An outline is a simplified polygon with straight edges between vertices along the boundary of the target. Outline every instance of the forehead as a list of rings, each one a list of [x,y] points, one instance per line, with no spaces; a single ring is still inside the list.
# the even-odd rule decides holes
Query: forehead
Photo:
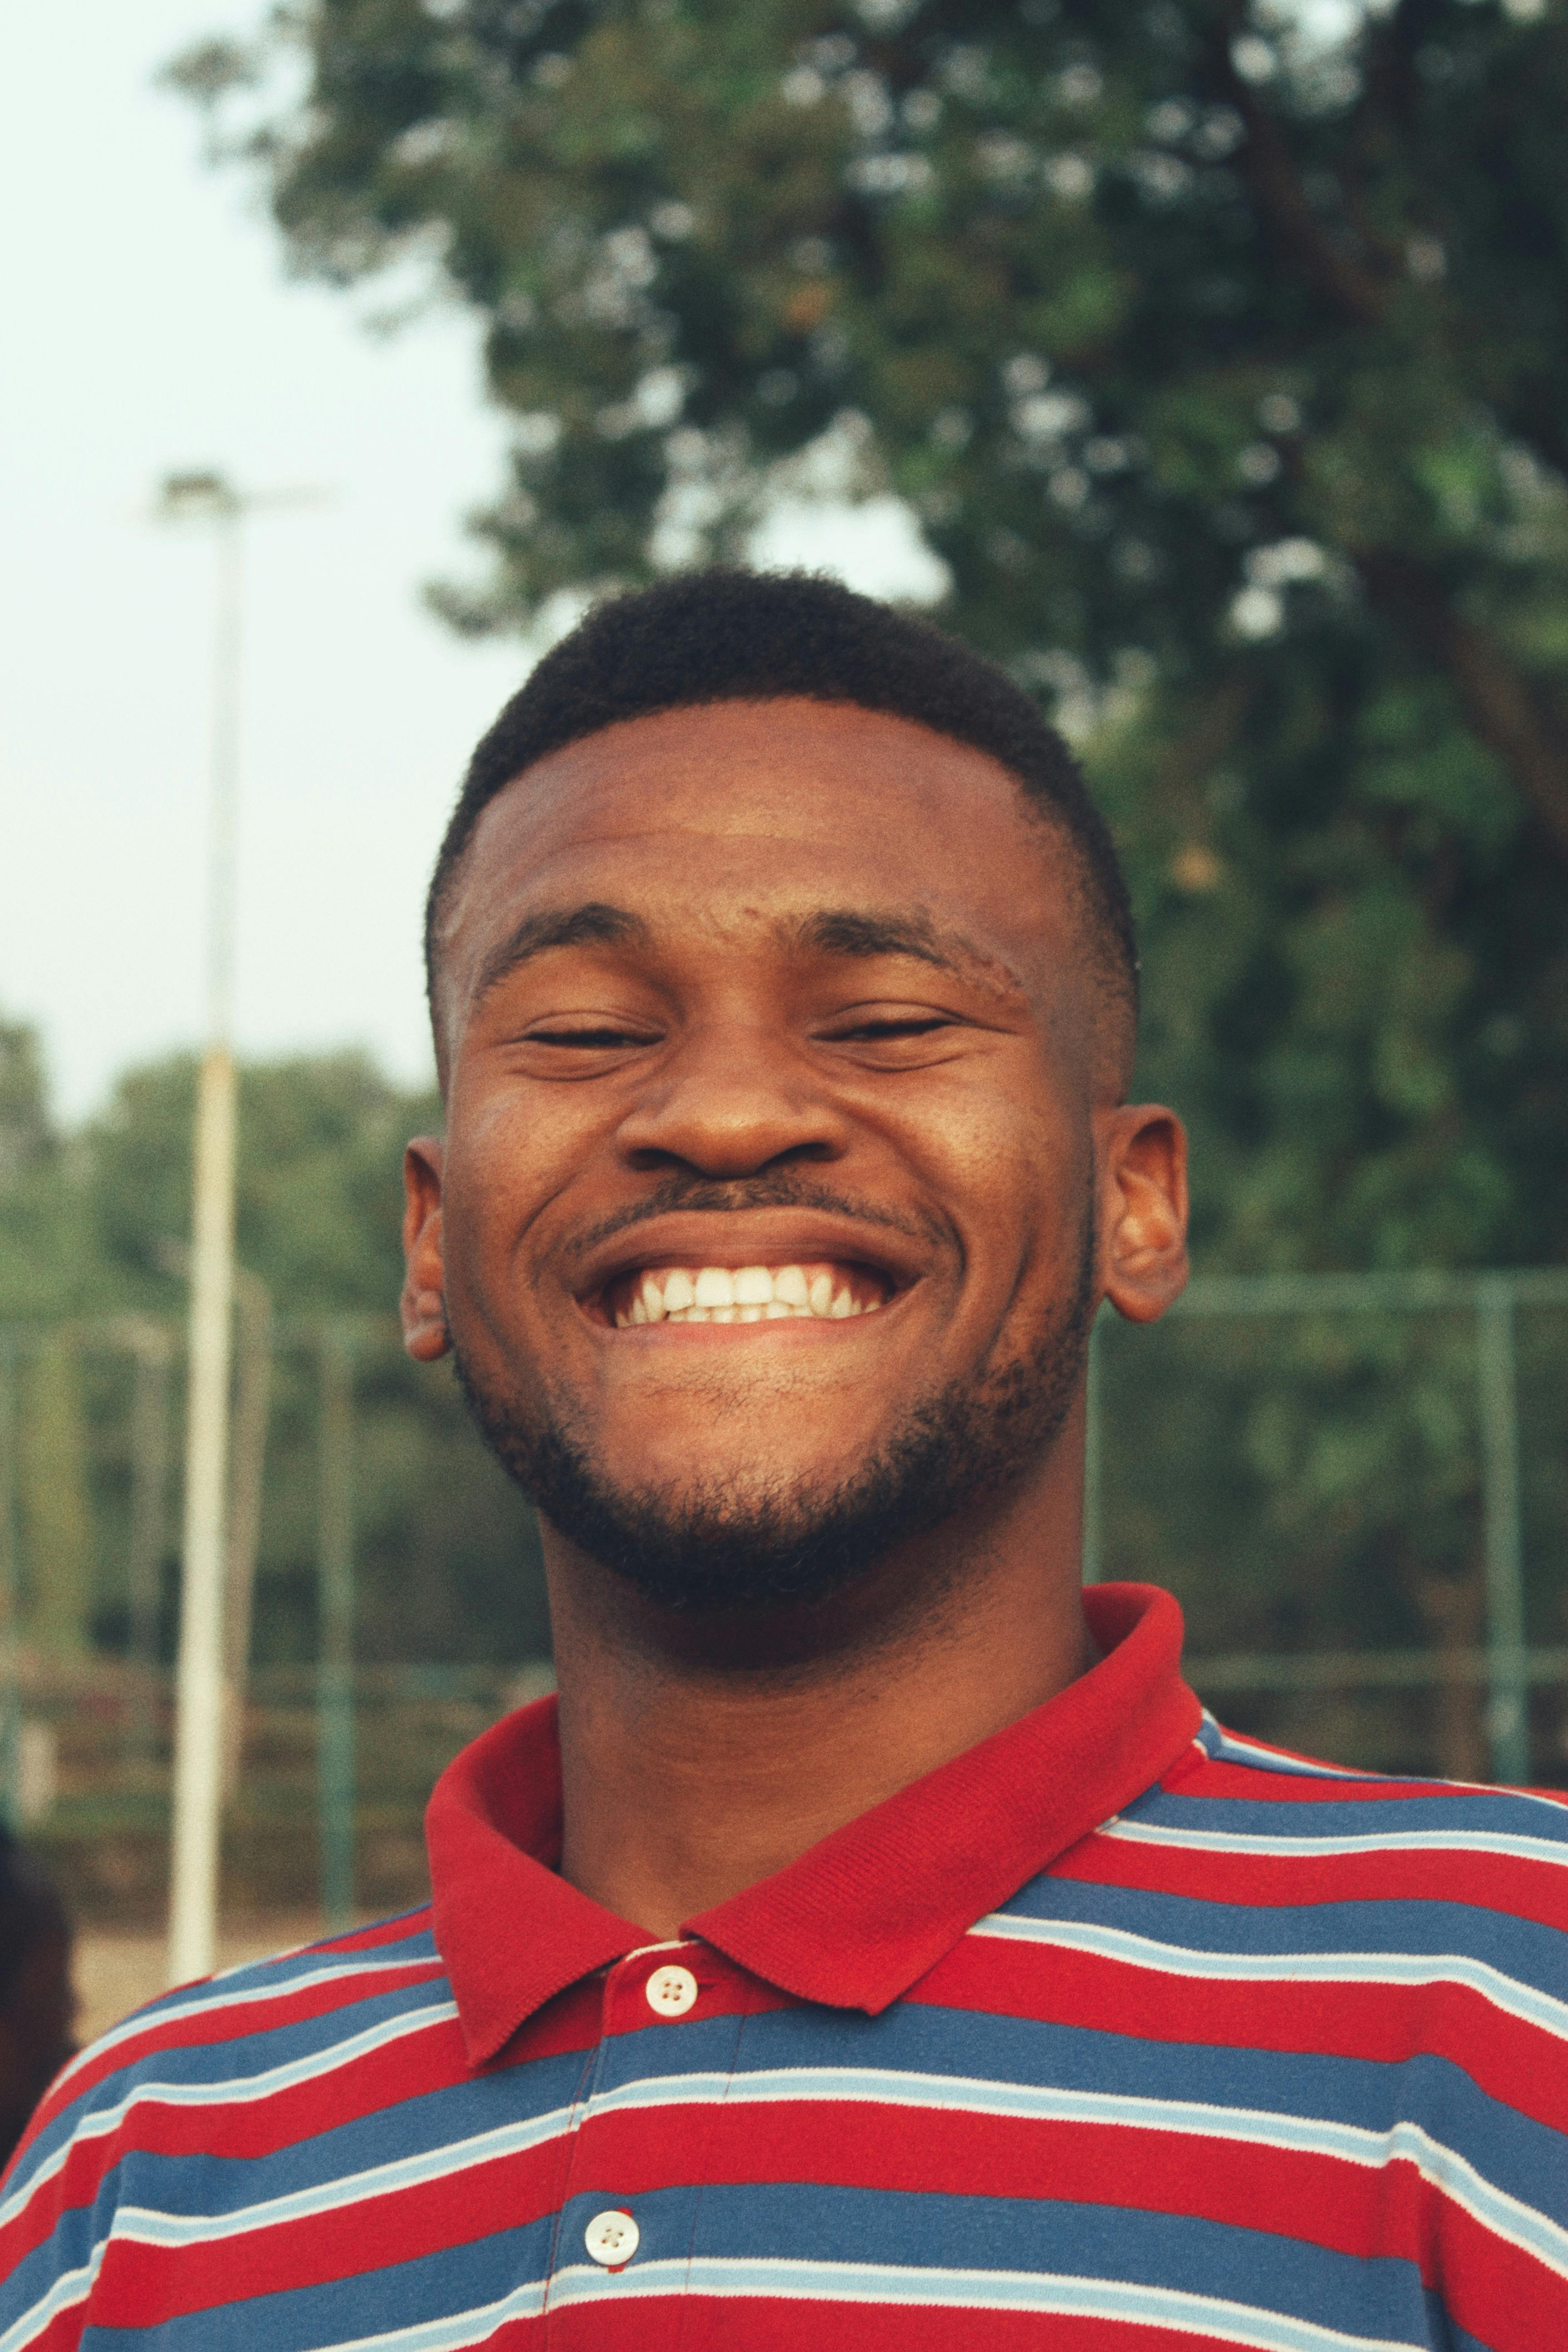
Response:
[[[439,953],[458,1002],[488,950],[532,908],[595,897],[671,920],[718,908],[735,917],[803,914],[820,905],[906,905],[973,935],[975,947],[1012,961],[1050,942],[1060,947],[1072,900],[1071,853],[1058,827],[1032,813],[1014,775],[988,755],[902,719],[850,706],[784,699],[688,708],[615,725],[545,756],[510,784],[483,811],[463,858],[438,930]]]

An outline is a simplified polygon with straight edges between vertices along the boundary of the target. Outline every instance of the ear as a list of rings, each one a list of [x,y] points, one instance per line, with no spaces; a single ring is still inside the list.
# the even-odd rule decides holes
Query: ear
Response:
[[[405,1201],[403,1233],[406,1276],[400,1299],[405,1348],[417,1361],[437,1360],[451,1346],[445,1308],[442,1244],[442,1193],[443,1146],[438,1139],[426,1137],[413,1139],[405,1150],[404,1172]]]
[[[1100,1176],[1100,1270],[1103,1294],[1121,1316],[1135,1322],[1152,1322],[1168,1308],[1184,1287],[1189,1272],[1186,1244],[1188,1205],[1185,1132],[1179,1118],[1162,1105],[1121,1106],[1097,1118]]]

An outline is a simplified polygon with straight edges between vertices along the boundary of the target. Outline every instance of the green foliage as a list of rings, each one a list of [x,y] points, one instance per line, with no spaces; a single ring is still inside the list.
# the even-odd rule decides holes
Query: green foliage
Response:
[[[315,1655],[319,1367],[312,1332],[324,1318],[375,1318],[360,1346],[355,1384],[356,1650],[363,1662],[529,1658],[549,1647],[533,1517],[479,1444],[447,1368],[420,1369],[403,1357],[392,1321],[402,1277],[400,1159],[408,1136],[440,1129],[439,1098],[391,1087],[363,1054],[344,1053],[246,1066],[240,1071],[237,1235],[238,1262],[267,1286],[279,1342],[266,1454],[254,1651],[259,1664],[306,1661]],[[18,1139],[0,1169],[0,1322],[20,1326],[20,1521],[26,1632],[53,1654],[127,1642],[133,1494],[132,1360],[121,1336],[128,1319],[153,1315],[177,1332],[185,1307],[180,1253],[188,1236],[196,1062],[182,1055],[126,1073],[101,1116],[66,1141],[55,1137],[32,1034],[0,1028],[0,1136]],[[163,1515],[161,1649],[173,1655],[178,1496],[168,1492]]]
[[[1037,690],[1079,740],[1129,862],[1147,942],[1142,1087],[1176,1103],[1193,1127],[1199,1264],[1215,1269],[1560,1260],[1568,1247],[1568,4],[1393,0],[1329,45],[1240,0],[305,0],[249,49],[208,43],[173,69],[217,124],[226,103],[261,114],[228,139],[264,173],[293,263],[342,286],[423,255],[483,320],[489,390],[514,424],[508,480],[479,528],[491,572],[438,599],[459,627],[523,625],[552,599],[740,547],[780,490],[823,476],[906,499],[952,581],[943,617]],[[1367,1318],[1343,1325],[1177,1323],[1107,1348],[1107,1565],[1176,1584],[1200,1648],[1473,1643],[1482,1628],[1472,1340],[1456,1322]],[[525,1517],[478,1454],[453,1396],[386,1353],[362,1373],[362,1636],[372,1655],[521,1654],[537,1643],[537,1585]],[[186,1231],[189,1065],[134,1074],[89,1136],[56,1138],[26,1037],[0,1035],[0,1311],[50,1316],[177,1301],[159,1245]],[[239,1246],[288,1315],[389,1304],[397,1281],[395,1148],[430,1117],[353,1058],[246,1074]],[[301,1356],[279,1378],[261,1580],[264,1655],[311,1652],[313,1370]],[[1563,1634],[1561,1324],[1521,1331],[1531,1633]],[[1300,1742],[1394,1760],[1430,1750],[1430,1727],[1384,1706],[1375,1722],[1300,1726]],[[1483,1751],[1473,1693],[1457,1684],[1444,1755],[1463,1770]],[[267,98],[268,58],[303,64],[295,99]]]
[[[237,1247],[239,1259],[267,1282],[277,1313],[391,1312],[401,1283],[401,1152],[408,1135],[440,1129],[440,1104],[433,1093],[406,1095],[389,1086],[364,1054],[351,1052],[245,1067],[240,1076],[237,1153]],[[85,1172],[106,1262],[125,1299],[150,1302],[169,1297],[167,1251],[189,1234],[190,1147],[196,1078],[195,1057],[182,1056],[130,1072],[119,1082],[107,1111],[84,1136]]]
[[[86,1442],[80,1360],[67,1339],[57,1334],[32,1357],[22,1398],[20,1505],[28,1575],[29,1626],[43,1650],[56,1658],[75,1656],[88,1647],[91,1601],[91,1543],[87,1489]]]
[[[423,253],[482,316],[490,391],[516,421],[510,482],[478,528],[496,559],[489,581],[437,594],[459,627],[517,625],[559,592],[645,578],[673,562],[734,549],[807,455],[832,452],[850,486],[901,494],[952,576],[945,618],[1038,688],[1081,740],[1134,873],[1147,941],[1150,1011],[1143,1079],[1193,1114],[1205,1258],[1232,1266],[1547,1259],[1568,1244],[1561,1166],[1568,1054],[1568,7],[1396,0],[1334,46],[1237,0],[316,0],[277,19],[270,39],[306,66],[301,99],[231,143],[261,165],[294,264],[343,285]],[[174,69],[207,102],[256,79],[265,48],[216,61],[210,43]]]

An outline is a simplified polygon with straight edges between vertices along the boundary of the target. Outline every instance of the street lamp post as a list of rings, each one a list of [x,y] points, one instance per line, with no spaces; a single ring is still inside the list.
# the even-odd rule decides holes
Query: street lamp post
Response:
[[[157,520],[205,522],[215,534],[216,585],[210,759],[208,914],[205,1043],[200,1072],[195,1132],[181,1607],[177,1678],[168,1956],[170,1983],[209,1973],[216,1958],[219,1845],[226,1740],[226,1602],[233,1311],[237,1083],[232,1041],[243,523],[252,511],[320,504],[323,494],[311,488],[242,494],[221,474],[208,470],[167,477],[155,505]]]
[[[223,1636],[234,1255],[236,1080],[232,1039],[236,819],[238,755],[242,523],[246,502],[220,475],[172,476],[163,486],[159,512],[168,520],[201,520],[213,528],[216,572],[210,757],[208,916],[205,1042],[199,1078],[195,1134],[181,1607],[178,1659],[167,1978],[173,1984],[210,1972],[215,1961],[224,1727]]]

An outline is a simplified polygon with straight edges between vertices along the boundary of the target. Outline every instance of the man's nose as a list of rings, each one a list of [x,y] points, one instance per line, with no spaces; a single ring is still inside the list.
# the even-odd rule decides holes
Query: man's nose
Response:
[[[649,1170],[678,1163],[714,1179],[744,1176],[783,1160],[829,1161],[840,1157],[847,1141],[847,1120],[805,1060],[775,1034],[738,1024],[707,1028],[689,1036],[634,1106],[618,1131],[621,1149],[637,1167]]]

